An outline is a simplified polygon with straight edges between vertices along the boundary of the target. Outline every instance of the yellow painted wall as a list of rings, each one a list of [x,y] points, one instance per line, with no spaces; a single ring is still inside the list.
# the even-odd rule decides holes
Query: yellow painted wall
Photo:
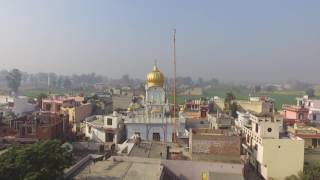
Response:
[[[266,179],[281,180],[288,176],[298,173],[303,170],[304,158],[304,140],[280,139],[262,139],[262,146],[258,150],[258,159],[261,164],[261,173]]]
[[[90,116],[91,114],[92,109],[92,105],[90,104],[83,104],[75,108],[74,107],[70,108],[66,108],[62,107],[61,110],[61,111],[66,112],[69,116],[69,123],[72,124],[72,130],[73,132],[77,132],[77,126],[79,131],[80,129],[80,122],[84,120],[85,118]]]
[[[238,105],[239,105],[244,109],[248,111],[252,111],[257,113],[261,113],[262,111],[262,107],[263,103],[262,102],[248,101],[241,100],[237,100]]]
[[[216,100],[215,103],[219,108],[219,109],[224,110],[225,106],[224,104],[224,100],[222,99],[220,100]]]

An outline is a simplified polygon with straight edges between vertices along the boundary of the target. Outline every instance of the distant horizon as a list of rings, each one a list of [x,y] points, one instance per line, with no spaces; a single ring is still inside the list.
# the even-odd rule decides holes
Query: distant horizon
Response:
[[[66,75],[89,73],[93,73],[113,78],[120,77],[125,74],[141,79],[151,70],[155,59],[157,59],[159,67],[166,77],[172,77],[172,30],[177,29],[177,76],[208,79],[215,78],[225,82],[269,83],[276,82],[284,82],[291,80],[320,84],[320,50],[320,17],[320,1],[278,1],[274,0],[265,2],[245,1],[238,2],[188,1],[174,1],[166,0],[158,2],[152,2],[144,0],[130,1],[88,1],[78,0],[45,2],[38,0],[32,0],[24,2],[12,0],[0,1],[0,58],[1,68],[8,69],[17,68],[23,71],[32,73],[43,72],[53,72]]]
[[[244,85],[244,84],[249,85],[262,85],[281,84],[285,84],[289,82],[289,81],[296,82],[304,82],[310,84],[316,85],[320,85],[320,83],[303,81],[299,80],[291,79],[283,81],[279,81],[259,82],[254,82],[238,81],[226,80],[226,81],[219,79],[215,77],[208,78],[206,79],[202,77],[181,76],[180,76],[178,73],[177,78],[182,78],[191,77],[194,83],[195,82],[200,78],[203,78],[204,81],[208,81],[212,79],[213,78],[218,79],[220,83]],[[145,77],[139,78],[141,77],[137,77],[131,76],[132,75],[126,73],[122,75],[117,77],[113,77],[106,75],[98,74],[94,72],[79,73],[69,74],[60,74],[53,72],[27,72],[20,69],[19,70],[23,73],[32,74],[36,74],[40,73],[49,74],[53,73],[59,76],[66,76],[79,75],[95,73],[96,76],[100,76],[108,78],[108,80],[115,80],[120,79],[125,75],[129,75],[130,79],[137,80],[145,81],[147,74],[147,73],[151,71],[150,69],[148,72],[147,71]],[[13,70],[11,69],[0,69],[0,71],[8,71]],[[174,77],[169,77],[164,74],[165,78],[171,79]],[[13,68],[13,69],[17,69],[18,68]]]

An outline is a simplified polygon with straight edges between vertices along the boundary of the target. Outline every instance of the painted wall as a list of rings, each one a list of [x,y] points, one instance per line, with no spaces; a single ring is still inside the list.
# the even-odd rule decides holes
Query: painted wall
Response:
[[[206,135],[199,136],[200,135],[192,135],[190,139],[193,139],[190,141],[189,139],[189,146],[192,154],[193,153],[200,153],[218,155],[224,155],[239,156],[240,158],[240,136],[231,136],[211,135],[207,135],[211,137],[206,138]]]
[[[36,105],[32,104],[28,102],[28,98],[14,98],[14,106],[12,110],[13,110],[13,112],[17,115],[22,115],[22,114],[27,112],[31,112],[35,110]]]
[[[141,124],[135,123],[137,124],[129,123],[131,124],[126,124],[127,133],[127,137],[130,138],[134,135],[135,135],[136,132],[141,134],[140,135],[141,139],[146,140],[152,140],[153,133],[159,133],[160,135],[160,141],[164,141],[164,129],[161,127],[164,127],[160,124],[148,124],[148,127],[147,124]],[[166,141],[168,142],[172,142],[172,135],[173,129],[171,125],[169,125],[167,126]]]
[[[320,123],[320,109],[316,108],[310,108],[309,110],[308,119],[311,121]],[[314,116],[315,114],[315,118],[314,120]]]
[[[89,138],[89,139],[94,141],[97,142],[105,142],[105,133],[104,129],[100,129],[92,127],[91,128],[91,133],[89,129],[90,129],[90,128],[88,124],[86,124],[86,132],[85,136]]]
[[[262,105],[264,104],[262,102],[246,101],[238,100],[237,103],[244,109],[248,111],[252,111],[257,113],[261,113],[263,109]]]
[[[303,170],[304,160],[304,140],[280,139],[262,139],[262,145],[258,146],[257,160],[261,165],[261,173],[265,179],[273,178],[275,180],[281,180],[288,176],[298,173]]]

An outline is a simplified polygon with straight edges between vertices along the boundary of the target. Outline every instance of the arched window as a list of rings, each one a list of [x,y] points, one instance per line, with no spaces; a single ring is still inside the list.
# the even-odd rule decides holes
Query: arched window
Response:
[[[303,113],[299,113],[298,119],[301,120],[305,119],[304,118],[304,114]]]

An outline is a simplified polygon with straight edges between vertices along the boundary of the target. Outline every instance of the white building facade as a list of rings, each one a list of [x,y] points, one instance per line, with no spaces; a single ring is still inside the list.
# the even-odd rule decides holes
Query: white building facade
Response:
[[[303,106],[305,108],[309,109],[308,118],[311,122],[318,123],[320,123],[320,100],[318,99],[309,99],[309,97],[307,96],[302,96],[304,97],[297,98],[297,105],[299,106]]]
[[[128,113],[127,117],[125,121],[127,132],[128,139],[132,137],[137,136],[144,140],[152,140],[157,141],[172,142],[173,139],[178,136],[183,136],[185,133],[185,119],[182,112],[178,113],[175,121],[173,117],[172,119],[173,113],[170,108],[170,106],[166,98],[166,94],[164,86],[164,78],[163,74],[159,70],[156,64],[153,69],[147,76],[146,84],[145,88],[146,92],[145,98],[141,105],[137,105],[136,103],[132,103],[128,109]]]
[[[122,143],[125,139],[125,129],[122,116],[115,112],[111,115],[107,116],[99,115],[93,116],[86,118],[85,123],[85,136],[89,138],[91,141],[103,143],[110,143],[117,144]]]
[[[241,134],[245,137],[245,141],[242,144],[243,149],[246,153],[248,162],[250,162],[265,179],[271,179],[280,180],[292,175],[296,175],[303,170],[304,160],[304,140],[298,137],[280,136],[281,127],[282,120],[275,117],[258,117],[252,114],[238,113],[239,118],[236,123],[239,129],[241,129]],[[251,122],[251,126],[246,125]]]

